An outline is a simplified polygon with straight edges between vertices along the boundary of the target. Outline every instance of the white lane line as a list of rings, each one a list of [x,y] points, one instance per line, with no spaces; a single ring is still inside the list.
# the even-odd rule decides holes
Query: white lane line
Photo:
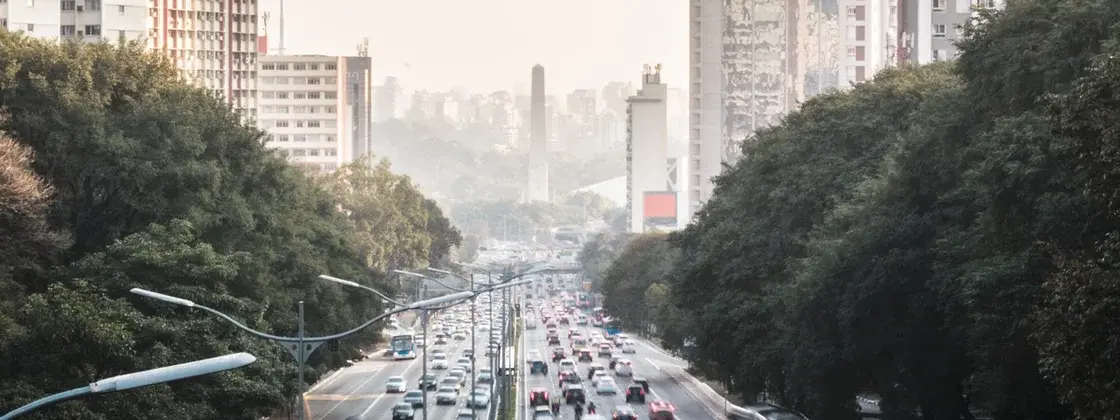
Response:
[[[350,398],[352,396],[363,388],[367,384],[375,378],[377,377],[377,374],[373,374],[367,379],[360,384],[354,389],[343,399],[334,404],[328,411],[318,418],[318,420],[323,420],[331,413]],[[378,397],[379,400],[382,397]]]

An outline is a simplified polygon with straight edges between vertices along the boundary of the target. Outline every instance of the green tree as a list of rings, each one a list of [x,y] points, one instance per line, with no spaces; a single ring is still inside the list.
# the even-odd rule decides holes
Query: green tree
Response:
[[[436,201],[429,199],[425,199],[424,203],[428,221],[426,231],[432,241],[430,246],[428,264],[434,267],[447,266],[451,251],[462,244],[463,238],[459,231],[444,214]]]
[[[592,284],[592,290],[602,291],[603,280],[612,264],[622,253],[630,239],[632,235],[607,232],[596,234],[582,246],[577,258],[583,272],[584,278]]]
[[[606,312],[620,321],[623,327],[647,335],[656,329],[657,316],[651,317],[649,309],[651,303],[656,303],[664,296],[658,296],[656,288],[650,295],[650,288],[655,284],[666,282],[671,272],[676,251],[670,246],[665,234],[647,234],[632,238],[612,264],[602,280],[603,307]],[[647,297],[655,300],[654,302],[646,301]]]

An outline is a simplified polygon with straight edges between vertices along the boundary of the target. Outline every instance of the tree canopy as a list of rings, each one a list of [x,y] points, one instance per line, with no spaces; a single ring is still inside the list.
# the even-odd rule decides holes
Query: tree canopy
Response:
[[[669,237],[670,249],[679,254],[666,274],[651,275],[668,252],[648,239],[633,242],[611,266],[603,286],[611,313],[632,323],[657,324],[656,316],[622,304],[661,294],[650,281],[663,277],[672,306],[690,327],[688,337],[662,337],[667,347],[695,343],[686,356],[697,371],[722,383],[748,401],[766,400],[801,410],[813,418],[858,419],[857,395],[877,395],[885,418],[970,419],[983,414],[999,419],[1106,419],[1120,417],[1120,400],[1115,399],[1120,360],[1113,356],[1120,345],[1120,274],[1117,206],[1120,108],[1120,36],[1116,30],[1120,12],[1111,1],[1022,0],[1008,3],[1006,11],[984,11],[965,29],[959,62],[889,70],[849,90],[814,97],[774,126],[760,131],[742,146],[743,156],[715,180],[715,192],[691,226]],[[629,299],[610,304],[612,294],[625,294]]]
[[[279,335],[295,334],[298,301],[305,301],[308,334],[342,332],[383,312],[380,298],[316,280],[324,272],[392,292],[380,269],[389,264],[420,266],[445,258],[460,237],[448,220],[403,177],[389,173],[388,165],[350,165],[334,181],[368,182],[366,189],[340,194],[336,183],[318,182],[264,146],[264,133],[243,121],[222,100],[184,82],[164,57],[146,52],[143,46],[41,42],[0,29],[0,220],[0,366],[0,413],[32,400],[114,375],[247,350],[259,358],[248,368],[180,383],[69,402],[35,413],[28,418],[105,419],[260,419],[294,407],[296,370],[290,356],[277,345],[248,336],[212,316],[131,295],[129,288],[140,287],[184,297],[231,314],[253,328]],[[326,370],[339,367],[381,338],[371,330],[319,350],[309,363],[306,380],[314,382]],[[385,226],[370,220],[381,214],[392,215]]]

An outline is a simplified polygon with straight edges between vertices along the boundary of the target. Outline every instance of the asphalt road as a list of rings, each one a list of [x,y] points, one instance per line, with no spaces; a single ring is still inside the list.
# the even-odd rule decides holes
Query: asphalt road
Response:
[[[403,398],[403,394],[385,393],[385,383],[390,376],[403,375],[408,382],[409,389],[418,389],[422,369],[423,347],[418,358],[411,360],[394,361],[387,357],[375,355],[348,368],[340,370],[323,380],[309,391],[306,397],[309,420],[343,420],[350,416],[358,416],[364,420],[390,420],[392,407]],[[435,391],[428,391],[429,420],[453,420],[461,409],[465,408],[464,403],[472,384],[469,378],[461,393],[460,402],[454,406],[447,405],[439,406],[435,404]],[[476,333],[476,370],[490,367],[489,360],[485,355],[490,332]],[[452,362],[459,357],[462,351],[470,348],[471,340],[459,341],[449,340],[448,344],[431,347],[444,349]],[[441,379],[447,370],[432,370],[429,365],[429,372]],[[477,419],[486,419],[486,410],[477,410]],[[422,413],[419,409],[416,414],[416,420],[422,419]],[[425,335],[434,339],[435,333],[430,331]]]
[[[709,408],[659,369],[671,369],[685,366],[685,362],[670,355],[646,342],[636,340],[636,354],[625,354],[621,356],[632,361],[636,376],[644,377],[650,381],[650,391],[646,403],[659,400],[671,402],[677,406],[676,416],[680,420],[705,420],[719,417],[716,411],[722,408]],[[538,324],[536,329],[525,329],[523,348],[530,350],[537,350],[549,363],[549,375],[545,376],[538,374],[524,376],[526,384],[519,386],[520,398],[527,399],[529,391],[534,388],[546,388],[551,395],[559,395],[558,380],[558,363],[551,363],[552,347],[547,345],[546,336],[547,328],[539,322],[539,310],[541,303],[536,302]],[[599,414],[609,418],[615,406],[626,405],[624,392],[629,383],[629,377],[615,377],[620,393],[617,395],[596,395],[590,381],[585,380],[589,363],[577,363],[578,372],[582,377],[584,387],[588,395],[588,401],[596,404]],[[648,416],[648,408],[645,404],[634,402],[629,404],[642,419]],[[559,326],[562,346],[569,349],[571,343],[567,336],[567,326]],[[570,405],[561,408],[561,417],[571,419],[575,415]],[[597,327],[579,326],[574,324],[570,326],[584,332],[585,338]],[[531,419],[531,412],[526,401],[522,401],[523,406],[527,407],[526,419]],[[609,360],[600,360],[597,356],[593,362],[608,366]]]

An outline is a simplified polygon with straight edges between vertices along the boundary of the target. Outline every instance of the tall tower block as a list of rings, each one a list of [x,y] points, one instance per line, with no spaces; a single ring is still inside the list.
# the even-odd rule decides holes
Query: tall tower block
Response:
[[[546,127],[547,119],[545,101],[545,84],[544,67],[537,63],[532,69],[530,117],[529,166],[527,193],[524,195],[527,202],[550,200],[548,172],[548,163],[547,148],[548,140]]]

